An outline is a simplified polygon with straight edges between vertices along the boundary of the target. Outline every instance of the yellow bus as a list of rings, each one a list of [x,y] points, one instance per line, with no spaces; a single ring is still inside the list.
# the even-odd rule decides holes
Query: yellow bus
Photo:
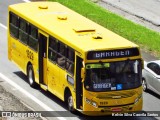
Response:
[[[68,104],[69,111],[73,112],[76,110],[88,115],[105,115],[110,114],[113,112],[129,112],[142,110],[142,105],[143,101],[142,96],[142,85],[141,81],[142,75],[143,62],[139,46],[112,32],[88,19],[60,4],[56,2],[32,2],[28,3],[22,3],[9,6],[8,19],[8,58],[19,66],[19,67],[28,77],[28,81],[31,87],[40,86],[43,90],[49,91]]]

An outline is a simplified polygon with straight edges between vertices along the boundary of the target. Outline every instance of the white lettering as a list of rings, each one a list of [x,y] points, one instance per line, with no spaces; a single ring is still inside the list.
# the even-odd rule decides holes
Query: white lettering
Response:
[[[121,51],[120,53],[121,57],[122,55],[123,57],[125,52]]]
[[[119,52],[116,52],[116,56],[119,56],[120,55]]]
[[[123,114],[121,113],[112,113],[112,116],[123,116]]]
[[[158,117],[158,114],[152,113],[147,113],[147,116]]]
[[[130,55],[130,51],[128,50],[124,50],[126,51],[111,51],[105,52],[95,53],[95,57],[98,58],[112,57],[118,57],[125,56],[129,56]]]
[[[124,113],[124,116],[132,116],[132,114],[130,113]]]
[[[111,83],[100,83],[98,84],[93,84],[93,87],[94,89],[99,88],[111,88]]]
[[[96,89],[97,88],[97,84],[93,84],[93,88]]]
[[[105,57],[105,53],[101,53],[101,58],[104,57]]]
[[[108,52],[106,52],[106,57],[110,56],[110,53]]]
[[[126,55],[130,55],[130,51],[128,49],[126,52]]]
[[[133,116],[148,116],[144,113],[133,113]]]
[[[96,58],[100,58],[100,54],[98,53],[96,53]]]
[[[115,56],[115,52],[111,52],[111,56]]]

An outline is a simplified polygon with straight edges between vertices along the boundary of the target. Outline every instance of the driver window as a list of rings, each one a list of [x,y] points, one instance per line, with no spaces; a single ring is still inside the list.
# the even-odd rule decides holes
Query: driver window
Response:
[[[91,72],[90,77],[91,77],[91,81],[95,84],[99,83],[97,74],[93,72]]]
[[[160,66],[157,64],[155,64],[155,68],[154,72],[158,75],[160,75]]]
[[[154,63],[149,63],[147,66],[148,68],[152,70],[155,74],[160,75],[160,69],[158,64]]]
[[[154,63],[151,63],[147,64],[147,67],[153,71],[154,71]]]

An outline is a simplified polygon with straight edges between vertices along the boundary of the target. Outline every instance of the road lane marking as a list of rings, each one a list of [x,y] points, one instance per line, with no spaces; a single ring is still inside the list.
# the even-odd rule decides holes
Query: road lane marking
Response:
[[[18,85],[14,82],[12,82],[14,81],[10,79],[1,73],[0,72],[0,77],[10,84],[11,85],[23,93],[34,101],[40,105],[41,105],[41,108],[42,106],[45,110],[50,111],[55,111],[53,110],[42,102],[38,99],[29,93]]]
[[[23,0],[21,1],[28,2],[32,2],[29,0]]]
[[[1,78],[17,89],[31,99],[36,103],[38,104],[47,111],[56,111],[52,109],[45,104],[34,96],[22,88],[14,82],[12,82],[14,81],[10,79],[1,73],[0,74],[0,78]],[[63,117],[55,117],[58,118],[60,120],[67,120]]]
[[[7,27],[1,23],[0,22],[0,27],[5,28],[3,29],[7,29]]]

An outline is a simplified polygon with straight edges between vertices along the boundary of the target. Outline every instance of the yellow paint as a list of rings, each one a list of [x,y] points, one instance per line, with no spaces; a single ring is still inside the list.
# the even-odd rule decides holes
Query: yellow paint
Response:
[[[83,59],[83,64],[90,63],[99,62],[96,60],[87,60],[86,56],[89,51],[94,51],[122,49],[127,48],[140,48],[137,45],[116,34],[86,18],[73,11],[66,7],[56,2],[31,2],[29,3],[22,3],[9,6],[9,11],[17,15],[30,23],[38,28],[38,33],[40,33],[47,37],[47,57],[48,55],[49,36],[52,36],[75,50],[75,59],[77,55]],[[41,85],[44,89],[48,90],[55,95],[64,101],[64,92],[65,88],[69,88],[73,97],[74,103],[74,107],[76,107],[76,95],[75,90],[76,84],[72,85],[67,81],[67,75],[74,79],[74,83],[77,75],[75,74],[73,75],[68,72],[57,64],[51,61],[47,58],[43,58],[43,69],[44,67],[43,76],[43,82],[46,86]],[[38,53],[26,45],[21,43],[10,35],[10,28],[8,22],[8,56],[9,60],[15,62],[26,75],[27,65],[30,62],[33,66],[34,73],[36,82],[39,83],[39,74]],[[89,92],[83,88],[83,102],[82,109],[84,114],[95,115],[94,113],[84,113],[87,111],[99,111],[96,115],[101,115],[108,114],[107,112],[103,113],[100,112],[101,110],[105,110],[105,108],[94,107],[93,105],[86,103],[85,97],[86,98],[94,102],[99,106],[100,102],[107,106],[111,106],[115,104],[115,102],[120,105],[123,103],[126,104],[133,103],[134,99],[139,96],[137,95],[142,93],[142,89],[141,87],[132,91],[137,91],[132,97],[128,98],[119,99],[119,100],[105,98],[105,96],[109,94],[108,92],[104,93],[98,92]],[[142,97],[136,105],[127,106],[133,108],[133,110],[142,110]],[[107,59],[101,62],[107,62],[122,61],[127,59],[125,58],[119,58],[115,59]],[[28,51],[32,53],[34,57],[33,61],[27,57],[27,53]],[[133,59],[141,59],[141,55],[130,58]],[[131,93],[131,89],[127,91],[123,91],[127,94]],[[99,95],[100,96],[106,99],[100,99]],[[75,73],[76,73],[76,66],[74,68]],[[81,82],[84,83],[84,78]],[[74,64],[76,65],[76,58]],[[85,73],[85,70],[82,71]]]

